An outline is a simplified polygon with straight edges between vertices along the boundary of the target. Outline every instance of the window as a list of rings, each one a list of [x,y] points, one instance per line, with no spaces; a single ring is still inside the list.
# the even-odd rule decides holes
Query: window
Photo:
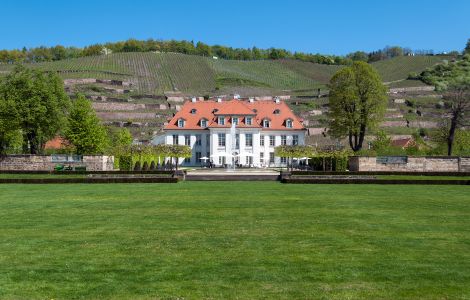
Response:
[[[178,135],[174,135],[172,136],[173,140],[173,145],[177,145],[178,143]]]
[[[264,162],[264,152],[260,152],[260,161]]]
[[[235,135],[236,141],[236,148],[239,148],[240,141],[240,137],[239,134],[237,134]]]
[[[260,135],[260,146],[264,146],[265,144],[265,136],[264,135]]]
[[[246,158],[246,164],[250,166],[254,165],[253,164],[253,157],[249,156],[247,157]]]
[[[195,145],[197,146],[201,146],[202,144],[202,138],[201,134],[196,134],[196,140]]]
[[[287,136],[285,135],[281,135],[281,145],[287,145]]]
[[[246,117],[245,121],[246,125],[252,125],[252,117]]]
[[[197,110],[193,108],[192,110],[191,108],[191,114],[196,114]]]
[[[210,147],[210,134],[207,134],[206,137],[206,146],[209,147]]]
[[[297,135],[293,135],[293,145],[298,145],[299,141],[299,136]]]
[[[239,118],[237,117],[232,117],[232,124],[238,125]]]
[[[268,119],[264,119],[263,122],[263,127],[265,128],[269,128],[269,123],[270,123]]]
[[[225,147],[226,143],[226,137],[225,133],[218,133],[218,146],[221,147]]]
[[[202,158],[201,152],[196,152],[195,154],[196,164],[202,163],[201,156]]]
[[[225,165],[226,161],[225,157],[221,156],[219,156],[219,165]]]
[[[288,128],[292,128],[293,126],[293,121],[291,119],[287,119],[286,122],[286,127]]]
[[[189,157],[184,159],[184,164],[190,164],[191,163],[191,159]]]
[[[286,164],[287,162],[287,158],[285,157],[281,157],[280,160],[281,164]]]
[[[184,123],[185,123],[184,119],[178,119],[178,127],[182,128],[183,126],[184,128]]]
[[[269,155],[269,161],[270,163],[274,163],[275,159],[274,161],[274,152],[270,152]]]
[[[200,126],[205,128],[206,126],[207,128],[207,120],[205,119],[201,119],[200,124]]]
[[[275,109],[273,113],[277,115],[278,114],[280,114],[280,110],[279,109]]]
[[[185,144],[186,146],[190,146],[190,135],[186,135],[184,136],[185,138]]]
[[[251,134],[246,134],[245,137],[246,141],[245,139],[245,142],[246,147],[252,147],[253,145],[253,134],[249,133]]]
[[[270,137],[269,135],[269,145],[271,146],[275,146],[275,136],[271,135]]]
[[[221,125],[225,125],[225,118],[223,117],[218,117],[218,124]]]

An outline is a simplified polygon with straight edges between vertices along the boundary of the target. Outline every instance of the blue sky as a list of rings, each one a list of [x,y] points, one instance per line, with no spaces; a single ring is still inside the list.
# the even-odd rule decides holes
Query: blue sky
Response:
[[[255,1],[204,1],[148,1],[136,0],[126,1],[114,0],[76,1],[56,0],[26,1],[1,0],[0,8],[3,12],[0,21],[0,49],[8,49],[46,45],[82,46],[100,42],[124,40],[129,38],[146,39],[184,39],[244,48],[255,46],[262,48],[277,47],[297,51],[330,54],[344,54],[357,50],[372,51],[388,45],[398,45],[415,49],[432,49],[436,51],[462,50],[470,34],[470,1],[466,0],[416,0],[374,1],[368,0],[332,1]]]

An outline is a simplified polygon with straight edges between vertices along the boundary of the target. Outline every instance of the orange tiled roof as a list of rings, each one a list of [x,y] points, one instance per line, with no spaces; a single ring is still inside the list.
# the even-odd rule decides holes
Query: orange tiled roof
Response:
[[[400,139],[392,140],[391,144],[393,145],[391,146],[397,147],[406,148],[414,145],[414,140],[410,138],[402,138],[404,139]]]
[[[47,149],[62,149],[67,147],[70,146],[70,142],[59,136],[56,136],[56,137],[46,142],[44,148]]]
[[[264,118],[270,120],[270,127],[262,130],[302,130],[304,128],[299,119],[283,101],[277,103],[273,101],[257,101],[251,102],[244,100],[233,100],[218,102],[210,100],[208,101],[186,102],[179,111],[163,129],[170,130],[182,129],[191,130],[199,130],[204,128],[200,126],[200,120],[204,119],[208,120],[207,124],[209,128],[231,128],[231,116],[239,117],[237,128],[260,128]],[[185,119],[185,127],[178,127],[178,119]],[[225,125],[219,125],[218,121],[219,116],[225,117]],[[288,128],[285,123],[287,119],[293,120],[292,128]],[[246,117],[252,117],[252,125],[247,125],[245,121]]]

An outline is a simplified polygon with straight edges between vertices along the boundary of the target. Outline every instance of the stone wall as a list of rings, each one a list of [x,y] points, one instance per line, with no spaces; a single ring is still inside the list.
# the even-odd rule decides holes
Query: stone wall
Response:
[[[382,163],[377,161],[377,157],[363,157],[355,156],[349,158],[349,171],[386,171],[409,172],[415,171],[416,172],[449,172],[470,171],[470,157],[465,157],[460,158],[458,157],[407,157],[407,163]]]
[[[75,167],[78,166],[86,166],[87,171],[112,171],[114,167],[114,156],[83,156],[81,160],[67,160],[61,161],[53,160],[53,156],[39,155],[11,155],[0,159],[0,170],[38,171],[52,171],[56,165],[63,165]]]

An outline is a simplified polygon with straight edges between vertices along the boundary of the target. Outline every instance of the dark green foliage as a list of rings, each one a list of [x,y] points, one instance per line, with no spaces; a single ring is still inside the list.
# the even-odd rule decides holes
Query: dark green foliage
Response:
[[[10,112],[3,114],[4,121],[10,119],[9,123],[10,129],[20,129],[23,136],[23,153],[37,154],[42,152],[46,141],[53,138],[63,127],[66,121],[66,113],[70,105],[70,100],[65,93],[62,80],[56,75],[52,73],[47,73],[37,70],[28,69],[22,66],[17,66],[13,71],[3,79],[0,85],[0,110],[4,110],[6,106]],[[14,118],[13,122],[10,118]]]

